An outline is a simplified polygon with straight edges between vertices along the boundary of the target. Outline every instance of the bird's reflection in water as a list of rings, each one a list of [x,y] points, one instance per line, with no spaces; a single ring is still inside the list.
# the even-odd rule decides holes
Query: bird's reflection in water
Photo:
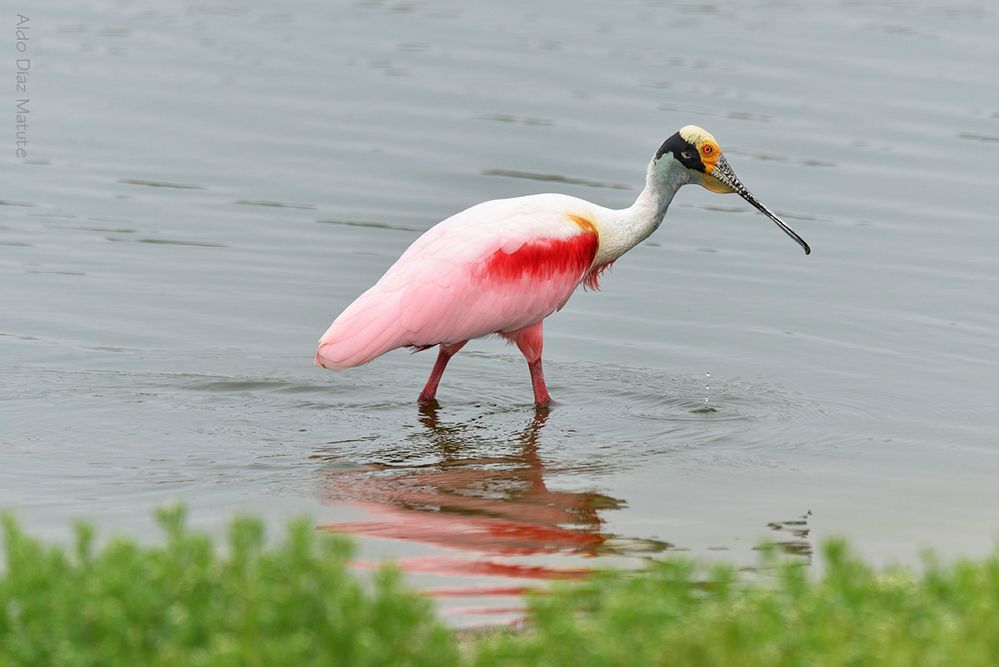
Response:
[[[487,575],[533,579],[573,578],[585,574],[589,568],[552,565],[550,559],[521,557],[555,555],[590,556],[610,554],[643,555],[668,548],[668,544],[647,540],[624,540],[604,532],[601,512],[622,508],[625,502],[600,493],[551,490],[546,483],[547,468],[538,448],[538,439],[550,415],[547,409],[539,408],[525,428],[511,437],[483,436],[467,423],[447,424],[440,419],[436,405],[420,408],[422,430],[416,437],[420,451],[409,453],[418,463],[371,463],[359,468],[327,471],[327,499],[363,509],[370,519],[329,524],[323,528],[355,535],[418,542],[462,552],[461,556],[420,557],[404,559],[398,564],[408,571],[477,576]]]

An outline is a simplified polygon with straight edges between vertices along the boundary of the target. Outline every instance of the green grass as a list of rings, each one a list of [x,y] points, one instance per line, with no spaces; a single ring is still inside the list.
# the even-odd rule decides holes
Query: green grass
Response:
[[[364,584],[348,570],[353,548],[346,539],[317,534],[306,521],[292,522],[283,541],[269,545],[259,521],[241,518],[231,525],[225,545],[184,528],[182,511],[173,508],[158,515],[167,537],[160,546],[141,546],[131,540],[116,537],[97,550],[92,529],[78,526],[73,548],[51,546],[25,535],[10,517],[3,519],[4,569],[0,574],[0,665],[213,665],[482,665],[810,665],[999,665],[999,555],[945,565],[927,559],[922,569],[874,569],[851,554],[840,541],[825,546],[823,575],[765,554],[763,575],[749,581],[732,567],[707,567],[684,559],[658,563],[642,574],[603,573],[582,584],[566,584],[531,599],[530,620],[525,631],[496,633],[461,642],[438,621],[428,600],[403,588],[398,574],[387,568]]]
[[[219,550],[210,538],[184,529],[182,510],[172,509],[158,513],[167,538],[162,546],[143,547],[128,539],[114,539],[95,552],[92,529],[78,525],[74,550],[46,546],[24,535],[9,516],[2,521],[7,571],[0,576],[0,665],[76,666],[93,665],[261,666],[282,665],[454,665],[458,656],[451,635],[434,617],[430,602],[402,589],[399,574],[387,569],[378,573],[367,588],[347,570],[352,549],[347,540],[318,535],[307,521],[292,522],[283,543],[266,548],[261,522],[244,518],[232,522],[225,550]]]
[[[705,568],[688,561],[665,561],[641,576],[601,575],[586,584],[533,600],[531,615],[534,630],[519,637],[505,637],[479,647],[476,665],[737,665],[741,666],[806,665],[894,666],[898,665],[999,666],[999,557],[944,566],[928,559],[919,573],[901,567],[877,571],[849,553],[843,542],[830,542],[824,548],[825,575],[813,582],[805,568],[790,562],[777,563],[773,554],[764,557],[773,576],[756,583],[746,583],[732,567]]]

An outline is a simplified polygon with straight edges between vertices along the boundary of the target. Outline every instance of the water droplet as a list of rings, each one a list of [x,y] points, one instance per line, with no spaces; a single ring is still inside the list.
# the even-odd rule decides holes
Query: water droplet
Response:
[[[710,373],[705,373],[704,398],[704,404],[701,406],[693,410],[694,413],[710,413],[717,412],[717,409],[710,405]]]

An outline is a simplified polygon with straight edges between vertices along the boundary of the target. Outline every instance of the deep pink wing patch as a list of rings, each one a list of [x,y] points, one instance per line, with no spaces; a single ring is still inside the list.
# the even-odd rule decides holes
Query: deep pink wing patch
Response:
[[[527,242],[515,252],[508,253],[499,248],[472,272],[472,280],[480,283],[519,282],[525,279],[543,281],[564,276],[583,276],[589,269],[597,250],[598,240],[596,234],[589,232],[584,232],[566,239],[540,239]]]

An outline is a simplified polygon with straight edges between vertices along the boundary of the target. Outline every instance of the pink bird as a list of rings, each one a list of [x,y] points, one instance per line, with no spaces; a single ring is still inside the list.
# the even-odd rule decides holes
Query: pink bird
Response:
[[[448,361],[470,340],[494,333],[517,345],[528,363],[536,406],[546,406],[551,400],[542,372],[543,320],[563,307],[580,284],[597,290],[599,277],[615,260],[652,234],[659,226],[678,188],[693,183],[719,193],[737,193],[810,253],[808,244],[746,189],[729,165],[711,133],[689,124],[664,141],[649,164],[644,188],[632,206],[617,211],[573,197],[559,194],[543,194],[483,202],[440,222],[417,239],[372,287],[362,294],[336,318],[320,340],[315,362],[326,369],[339,370],[362,365],[395,348],[408,347],[421,351],[439,345],[438,358],[418,399],[421,404],[433,402]]]

